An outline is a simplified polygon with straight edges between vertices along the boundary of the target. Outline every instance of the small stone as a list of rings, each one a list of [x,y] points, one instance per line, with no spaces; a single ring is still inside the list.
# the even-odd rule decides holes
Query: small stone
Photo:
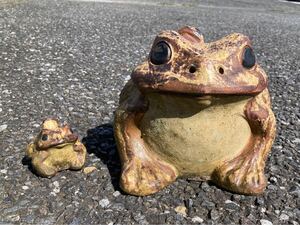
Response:
[[[90,167],[86,167],[83,169],[83,173],[85,174],[89,174],[96,170],[97,168],[93,166],[88,166]]]
[[[106,208],[110,203],[108,199],[106,198],[104,199],[103,199],[99,201],[99,205],[103,208]]]
[[[186,210],[187,212],[187,208],[186,207],[181,205],[182,206],[177,206],[175,209],[175,210],[177,213],[182,215],[185,216],[187,215]]]
[[[5,124],[3,125],[1,125],[0,128],[0,132],[1,132],[7,129],[7,125]]]
[[[230,200],[226,200],[225,203],[225,208],[231,211],[237,210],[240,206],[240,205]]]
[[[211,209],[215,208],[215,203],[207,200],[206,200],[202,202],[201,205],[202,206],[208,208],[206,209]]]
[[[277,182],[277,178],[275,177],[270,177],[270,179],[269,179],[271,183],[276,184]]]
[[[54,181],[53,184],[55,187],[59,187],[59,182],[58,181]]]
[[[2,169],[1,171],[0,169],[0,173],[5,174],[7,173],[7,170],[6,169]]]
[[[113,194],[114,197],[118,197],[120,194],[120,192],[119,191],[115,191]]]
[[[270,221],[265,219],[261,219],[260,222],[261,225],[272,225],[274,224]]]
[[[276,191],[277,189],[278,188],[274,185],[271,184],[266,187],[270,190]]]
[[[147,224],[149,223],[145,220],[145,216],[143,215],[139,212],[137,213],[133,213],[132,216],[135,221],[139,224]]]
[[[187,199],[189,200],[185,200],[185,204],[188,210],[190,210],[192,208],[193,204],[193,200],[191,199]]]
[[[264,199],[261,197],[257,197],[255,201],[256,205],[264,205]]]
[[[184,220],[184,216],[181,214],[176,214],[175,216],[175,220],[178,221],[183,221]]]
[[[165,214],[150,214],[146,216],[146,219],[149,224],[165,224],[167,219],[167,215]],[[184,217],[180,214],[176,214],[176,217],[179,216],[183,218]],[[139,223],[141,222],[140,220]]]
[[[60,192],[60,188],[55,187],[53,190],[53,194],[54,193],[56,194]]]
[[[11,222],[18,222],[20,220],[20,216],[18,215],[8,215],[6,219]]]
[[[217,220],[219,218],[219,214],[217,210],[213,209],[212,209],[209,214],[210,219],[215,220]]]
[[[296,139],[292,140],[293,143],[300,143],[300,138],[294,138]]]
[[[22,186],[23,191],[24,190],[28,190],[30,188],[27,186]]]
[[[283,213],[280,215],[280,220],[286,221],[289,220],[289,216]]]
[[[201,218],[197,216],[196,216],[192,218],[192,222],[195,223],[203,223],[204,220]]]
[[[47,208],[43,207],[40,207],[39,209],[39,213],[41,213],[43,215],[47,215],[48,211]]]
[[[125,207],[123,203],[116,203],[110,206],[111,209],[121,211],[125,209]]]
[[[205,192],[208,191],[209,191],[210,187],[207,182],[202,182],[201,187],[201,189],[205,191]]]
[[[300,197],[300,188],[297,186],[293,186],[289,189],[289,193],[295,196],[296,196]]]
[[[280,210],[275,210],[275,212],[278,216],[280,212]]]
[[[252,214],[251,214],[247,216],[247,219],[253,222],[256,221],[256,217]]]

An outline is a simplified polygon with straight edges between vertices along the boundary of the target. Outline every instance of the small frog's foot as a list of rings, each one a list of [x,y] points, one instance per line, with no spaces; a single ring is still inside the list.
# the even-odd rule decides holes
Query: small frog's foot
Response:
[[[215,170],[212,177],[213,182],[222,187],[226,189],[237,193],[249,195],[256,195],[261,194],[264,190],[266,186],[266,180],[264,174],[264,161],[258,156],[254,152],[254,155],[246,155],[238,157],[226,163]]]
[[[155,193],[157,192],[171,183],[177,179],[177,173],[175,168],[169,164],[160,160],[154,160],[147,157],[146,159],[142,159],[135,157],[133,157],[128,164],[124,165],[123,170],[120,181],[120,185],[123,190],[128,193],[139,196],[143,196]]]

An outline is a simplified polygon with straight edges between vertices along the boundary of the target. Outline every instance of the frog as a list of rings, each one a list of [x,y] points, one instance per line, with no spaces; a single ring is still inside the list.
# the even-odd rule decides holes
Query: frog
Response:
[[[264,172],[265,164],[276,134],[276,120],[271,107],[271,100],[268,88],[268,76],[258,63],[249,37],[240,33],[233,33],[212,42],[205,42],[204,38],[199,29],[191,26],[186,26],[176,30],[166,30],[161,32],[156,36],[147,59],[133,70],[130,78],[120,93],[119,104],[115,112],[114,123],[114,134],[121,163],[120,188],[127,193],[138,196],[154,194],[174,182],[178,178],[187,178],[209,182],[224,190],[234,193],[249,195],[258,195],[264,192],[267,182]]]
[[[57,174],[57,172],[68,169],[75,170],[80,170],[84,166],[86,158],[86,148],[80,141],[77,134],[76,135],[67,123],[60,124],[58,120],[54,118],[47,118],[42,122],[41,129],[37,136],[27,146],[25,154],[30,161],[32,166],[34,170],[39,176],[43,177],[50,178]]]

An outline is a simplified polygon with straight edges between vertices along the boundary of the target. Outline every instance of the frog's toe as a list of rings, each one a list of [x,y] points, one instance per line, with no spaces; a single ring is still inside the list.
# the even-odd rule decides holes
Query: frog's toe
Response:
[[[256,160],[248,156],[243,161],[239,158],[233,160],[223,165],[215,170],[213,174],[212,179],[216,184],[224,188],[234,192],[250,195],[254,195],[261,194],[264,190],[266,186],[266,181],[263,170],[264,170],[264,164],[260,159]]]
[[[177,176],[176,169],[172,166],[162,161],[152,161],[142,160],[138,158],[134,157],[127,165],[125,165],[121,176],[120,183],[121,188],[127,193],[139,196],[143,196],[155,193],[171,183],[175,180]]]

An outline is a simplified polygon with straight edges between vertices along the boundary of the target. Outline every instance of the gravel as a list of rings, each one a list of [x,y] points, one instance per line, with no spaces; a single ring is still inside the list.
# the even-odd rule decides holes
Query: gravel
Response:
[[[300,114],[299,110],[300,48],[300,5],[275,0],[253,1],[240,0],[232,1],[203,0],[173,1],[86,1],[6,0],[0,2],[0,197],[0,223],[7,224],[135,224],[191,224],[195,223],[212,224],[300,224],[300,159],[299,140]],[[151,196],[141,197],[129,196],[122,192],[118,185],[120,166],[112,130],[113,113],[117,105],[119,92],[130,76],[132,69],[146,57],[154,37],[159,31],[167,29],[177,29],[186,24],[199,27],[207,41],[215,40],[231,32],[242,32],[252,39],[258,61],[268,74],[270,78],[269,86],[274,110],[277,120],[277,136],[271,153],[266,164],[266,173],[268,180],[268,187],[262,196],[246,196],[234,194],[218,188],[208,182],[180,179],[165,189]],[[37,177],[24,156],[25,145],[37,134],[42,120],[47,117],[56,117],[60,120],[68,122],[81,137],[88,150],[87,167],[96,167],[91,173],[64,171],[50,179]],[[181,206],[181,213],[175,212],[177,206]]]

